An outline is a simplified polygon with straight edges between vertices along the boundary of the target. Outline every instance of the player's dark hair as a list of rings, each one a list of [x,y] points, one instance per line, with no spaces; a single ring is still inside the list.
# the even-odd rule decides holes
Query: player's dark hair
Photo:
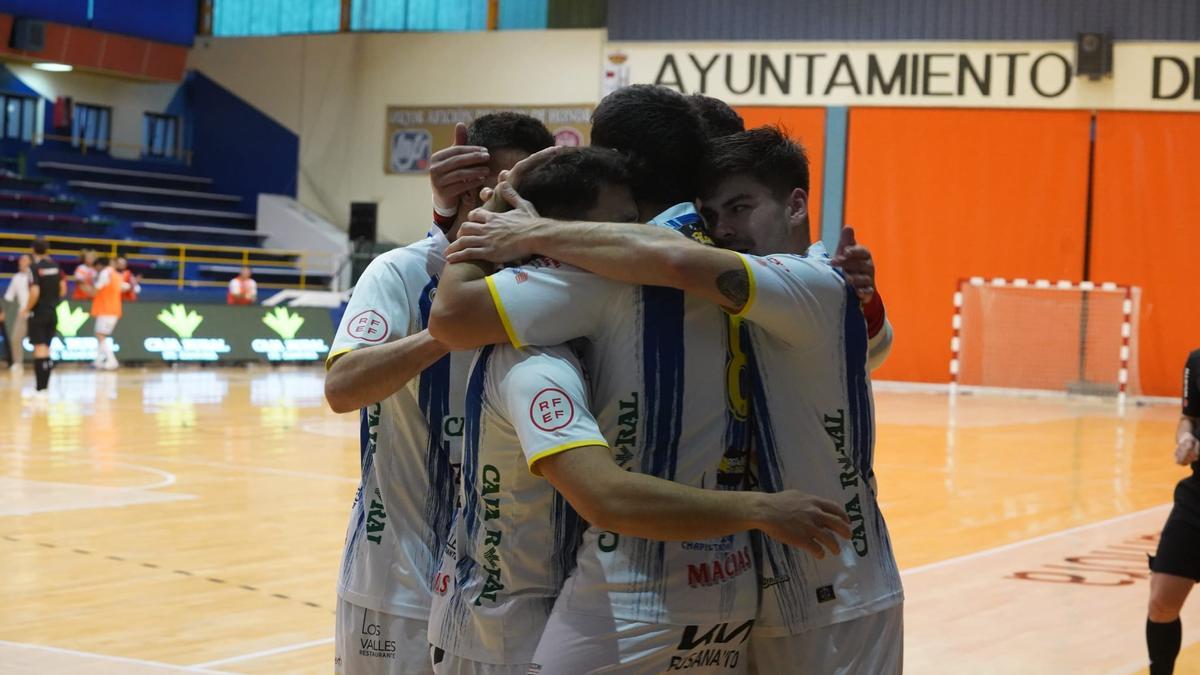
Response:
[[[544,124],[531,116],[513,112],[498,112],[483,115],[477,118],[467,127],[467,144],[485,147],[492,152],[507,148],[516,148],[531,154],[554,145],[554,138]]]
[[[622,155],[614,150],[595,147],[582,147],[563,150],[521,178],[519,185],[514,186],[523,197],[531,202],[542,216],[558,219],[581,219],[596,204],[602,185],[631,186],[630,175]]]
[[[809,192],[809,162],[803,147],[778,127],[766,126],[719,138],[713,140],[702,171],[702,184],[704,193],[711,192],[721,179],[735,175],[748,175],[769,188],[776,197],[782,198],[798,187]]]
[[[97,267],[104,267],[109,265],[111,261],[108,256],[98,256],[93,264]]]
[[[689,96],[688,102],[701,119],[703,128],[708,139],[713,139],[745,131],[745,124],[743,118],[730,106],[725,102],[717,98],[697,93]]]
[[[697,170],[705,153],[706,139],[700,118],[684,96],[673,89],[654,85],[632,85],[618,90],[605,97],[593,112],[591,140],[594,145],[620,150],[628,156],[635,197],[640,201],[658,204],[673,204],[694,199],[698,193]]]
[[[48,245],[45,239],[39,238],[34,240],[31,247],[33,252],[38,255],[46,255],[49,249]]]

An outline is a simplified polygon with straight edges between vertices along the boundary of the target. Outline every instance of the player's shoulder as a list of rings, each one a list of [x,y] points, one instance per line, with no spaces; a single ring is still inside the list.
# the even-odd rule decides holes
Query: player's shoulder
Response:
[[[776,253],[761,255],[743,255],[752,274],[767,273],[778,273],[790,276],[802,277],[811,280],[820,280],[841,285],[842,277],[832,265],[823,248],[817,250],[811,249],[806,254],[790,253]]]
[[[546,279],[575,284],[584,284],[591,288],[622,288],[630,286],[593,273],[578,267],[544,256],[535,256],[526,261],[498,271],[496,275],[506,274],[511,276],[513,281],[518,285],[523,283],[534,275]]]
[[[438,270],[431,269],[431,258],[434,258],[435,267],[440,267],[444,259],[430,236],[411,244],[394,248],[375,257],[368,265],[361,277],[376,278],[380,280],[416,279],[424,283]]]
[[[491,391],[504,397],[547,389],[564,388],[574,390],[583,379],[582,367],[574,351],[566,345],[514,348],[509,345],[498,345],[492,354],[487,375],[491,381]]]

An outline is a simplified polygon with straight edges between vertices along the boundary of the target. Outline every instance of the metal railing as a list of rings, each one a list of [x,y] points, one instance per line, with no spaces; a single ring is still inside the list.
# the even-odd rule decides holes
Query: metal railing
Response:
[[[218,264],[257,267],[296,268],[298,273],[298,283],[259,282],[258,287],[274,289],[309,289],[309,269],[323,269],[331,281],[340,262],[336,254],[330,252],[276,249],[200,244],[145,241],[68,236],[50,234],[42,235],[0,232],[0,255],[29,253],[32,240],[39,238],[46,240],[52,254],[77,254],[87,248],[112,257],[122,256],[131,261],[148,261],[167,266],[175,264],[178,269],[172,278],[142,278],[142,284],[184,287],[225,287],[228,281],[211,281],[186,278],[187,266],[199,264]]]

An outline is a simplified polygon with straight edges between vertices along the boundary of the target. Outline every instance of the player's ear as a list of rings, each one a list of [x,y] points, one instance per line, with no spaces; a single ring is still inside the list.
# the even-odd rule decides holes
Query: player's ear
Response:
[[[794,188],[788,196],[787,201],[787,214],[789,221],[795,224],[803,223],[807,218],[808,212],[807,203],[808,199],[806,191],[801,188]]]

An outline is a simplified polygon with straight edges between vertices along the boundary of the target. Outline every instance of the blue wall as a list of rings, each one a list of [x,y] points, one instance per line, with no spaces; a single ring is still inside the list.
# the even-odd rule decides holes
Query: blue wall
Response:
[[[5,13],[143,38],[163,42],[191,46],[197,25],[198,0],[0,0],[0,13]]]
[[[253,207],[259,192],[296,196],[299,155],[299,137],[201,73],[191,71],[168,109],[169,113],[182,115],[185,120],[185,138],[190,138],[190,146],[193,151],[192,171],[214,178],[214,191],[243,196],[246,206]]]

